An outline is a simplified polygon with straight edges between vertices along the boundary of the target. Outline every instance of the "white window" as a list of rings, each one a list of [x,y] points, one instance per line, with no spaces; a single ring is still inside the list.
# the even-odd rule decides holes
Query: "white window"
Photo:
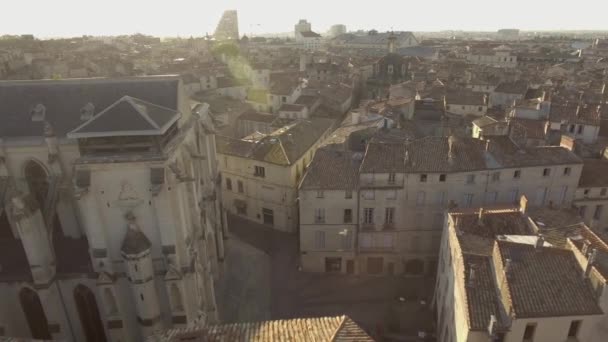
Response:
[[[316,208],[315,211],[314,222],[317,223],[325,223],[325,209],[323,208]]]
[[[444,191],[442,191],[437,193],[437,204],[443,206],[447,203],[447,193]]]
[[[518,201],[519,195],[519,190],[518,188],[514,188],[510,190],[509,195],[509,200],[514,203]]]
[[[393,207],[387,207],[389,208],[385,208],[385,224],[393,224],[394,222],[394,216],[395,208]]]
[[[374,190],[364,190],[363,193],[363,198],[366,200],[374,200],[375,197]]]
[[[397,190],[388,190],[387,192],[386,199],[391,200],[395,200],[397,197]]]
[[[475,176],[474,174],[470,174],[466,176],[466,183],[469,184],[474,184],[475,182]]]
[[[374,222],[374,208],[364,208],[364,224],[373,224]]]
[[[470,194],[464,194],[464,206],[466,207],[470,207],[472,206],[474,194],[472,194],[468,193]]]
[[[350,250],[352,245],[352,236],[348,230],[346,230],[342,233],[340,233],[341,235],[341,249],[346,250]]]
[[[561,204],[565,204],[568,190],[568,186],[563,185],[561,190],[560,197],[560,202]]]
[[[316,195],[317,198],[324,198],[324,194],[323,190],[317,190]]]
[[[315,231],[315,248],[318,249],[324,249],[325,247],[325,232],[323,231]]]
[[[498,197],[498,193],[496,192],[490,192],[486,193],[486,204],[492,204],[496,203]]]
[[[425,205],[425,192],[423,191],[419,191],[417,194],[416,204],[417,206],[421,206]]]
[[[492,173],[492,182],[498,182],[500,179],[500,172],[496,172]]]
[[[261,166],[255,166],[254,172],[254,176],[264,178],[265,176],[265,168]]]
[[[388,183],[390,184],[394,184],[395,182],[395,173],[389,173],[388,176]]]
[[[351,199],[352,197],[352,190],[346,190],[345,193],[345,199]]]

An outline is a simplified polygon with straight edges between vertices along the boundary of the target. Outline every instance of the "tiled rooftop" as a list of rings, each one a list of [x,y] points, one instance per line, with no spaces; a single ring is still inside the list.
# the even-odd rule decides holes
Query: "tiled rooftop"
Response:
[[[355,342],[374,341],[371,337],[366,333],[351,319],[345,315],[336,317],[325,317],[267,321],[251,323],[239,323],[227,324],[204,327],[196,327],[181,329],[173,329],[149,337],[148,341],[169,342],[202,341],[209,342],[259,342],[286,341]]]

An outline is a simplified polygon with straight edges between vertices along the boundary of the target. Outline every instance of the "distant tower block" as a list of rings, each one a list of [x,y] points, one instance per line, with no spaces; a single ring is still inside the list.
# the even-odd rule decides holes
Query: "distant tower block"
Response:
[[[223,14],[219,22],[215,31],[214,36],[216,40],[239,40],[238,20],[237,11],[235,10],[226,10]]]

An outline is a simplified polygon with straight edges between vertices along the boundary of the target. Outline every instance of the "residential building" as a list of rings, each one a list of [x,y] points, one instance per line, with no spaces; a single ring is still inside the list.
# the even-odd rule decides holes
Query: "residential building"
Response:
[[[338,151],[327,148],[317,150],[308,170],[300,185],[298,195],[301,204],[299,208],[301,265],[306,271],[355,274],[355,241],[359,219],[357,214],[359,205],[358,188],[358,171],[363,154],[359,152]]]
[[[503,82],[499,84],[494,90],[490,92],[489,102],[488,103],[489,107],[507,108],[513,106],[516,101],[524,99],[526,93],[528,89],[527,82],[523,81],[516,81],[512,82]]]
[[[584,226],[550,226],[528,214],[524,196],[519,207],[496,207],[492,209],[479,208],[466,210],[457,209],[448,212],[443,234],[436,281],[434,302],[436,307],[438,324],[438,339],[442,341],[600,341],[606,338],[603,285],[605,280],[600,271],[604,263],[586,259],[591,253],[590,245],[601,246],[605,254],[606,244]],[[561,216],[559,210],[553,210],[547,217]],[[561,284],[554,287],[548,284]]]
[[[581,105],[560,105],[552,104],[549,116],[550,125],[548,129],[559,131],[568,135],[587,144],[591,144],[596,142],[598,138],[600,129],[601,115],[599,106],[595,106],[589,105],[585,106]]]
[[[345,34],[335,38],[332,43],[334,46],[349,49],[377,50],[384,51],[389,42],[389,37],[394,36],[396,37],[395,42],[395,50],[419,45],[419,41],[415,37],[412,32],[385,32],[381,33],[375,32],[369,32],[365,35]]]
[[[511,49],[504,45],[502,45],[492,49],[473,49],[468,53],[466,54],[466,58],[467,62],[474,64],[481,65],[486,65],[490,66],[499,67],[513,68],[517,66],[517,56],[511,54]]]
[[[511,203],[515,203],[522,194],[531,199],[530,207],[570,206],[577,188],[583,161],[570,151],[561,147],[534,147],[518,146],[507,136],[497,136],[485,141],[471,138],[443,137],[428,137],[407,141],[400,139],[373,139],[367,145],[359,170],[359,191],[357,249],[355,273],[365,274],[421,276],[434,273],[443,222],[443,214],[446,209],[455,207],[464,208]],[[300,208],[314,208],[317,204],[312,197],[300,197]],[[332,207],[346,207],[346,201],[341,204],[332,202]],[[341,259],[346,260],[352,256],[345,253]]]
[[[248,140],[225,137],[218,137],[217,142],[219,169],[222,175],[222,193],[223,208],[230,212],[283,231],[295,233],[298,227],[297,188],[300,181],[317,148],[329,134],[333,124],[333,120],[321,118],[315,118],[308,120],[294,121],[267,134],[261,134],[256,137]]]
[[[581,175],[574,199],[574,205],[578,210],[585,223],[595,231],[600,234],[604,234],[608,233],[608,160],[602,159],[585,159]]]
[[[3,335],[72,341],[117,341],[142,340],[157,329],[186,326],[195,322],[212,323],[218,320],[214,283],[218,278],[223,259],[223,231],[216,186],[217,172],[213,123],[205,106],[197,106],[198,111],[192,112],[179,77],[156,76],[119,79],[92,79],[0,82],[0,137],[0,294],[3,299],[0,308],[0,330]]]
[[[488,106],[487,99],[487,95],[481,92],[465,91],[451,91],[446,94],[445,100],[446,102],[446,111],[449,113],[464,116],[483,116],[486,114]]]

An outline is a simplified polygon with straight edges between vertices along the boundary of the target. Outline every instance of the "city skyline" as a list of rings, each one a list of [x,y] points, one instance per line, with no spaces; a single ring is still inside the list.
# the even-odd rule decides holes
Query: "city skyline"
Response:
[[[126,3],[112,0],[99,4],[83,4],[74,0],[61,0],[51,3],[36,1],[12,2],[6,12],[28,13],[34,5],[37,10],[28,14],[28,20],[23,20],[23,15],[10,15],[0,23],[0,34],[31,34],[43,38],[65,37],[87,35],[118,35],[140,33],[158,36],[202,36],[213,33],[223,11],[234,8],[238,11],[240,33],[249,35],[292,32],[294,24],[300,19],[306,19],[312,23],[313,30],[324,34],[332,24],[345,24],[349,31],[364,29],[411,31],[438,31],[447,30],[470,31],[495,31],[502,28],[515,28],[528,31],[573,30],[608,30],[608,25],[603,17],[604,9],[608,9],[608,5],[589,0],[582,0],[577,3],[579,9],[593,6],[596,10],[580,15],[575,15],[565,7],[550,7],[548,1],[528,2],[521,0],[510,1],[507,8],[489,8],[485,2],[477,0],[463,1],[459,3],[439,1],[430,8],[384,0],[374,2],[375,12],[370,11],[368,4],[337,1],[330,4],[315,1],[299,4],[294,4],[273,0],[253,2],[234,0],[203,4],[195,1],[183,0],[160,6],[137,0]],[[338,15],[341,10],[345,15]]]

